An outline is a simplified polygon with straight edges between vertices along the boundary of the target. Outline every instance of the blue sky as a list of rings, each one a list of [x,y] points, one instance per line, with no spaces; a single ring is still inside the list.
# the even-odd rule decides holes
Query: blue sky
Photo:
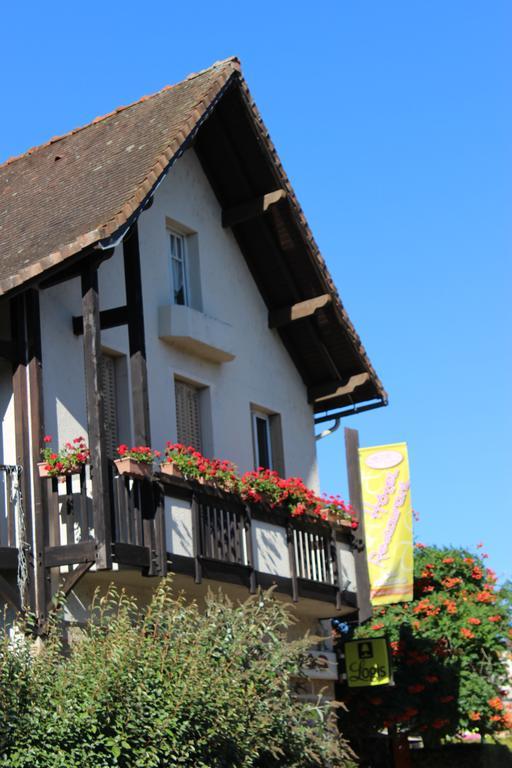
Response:
[[[359,429],[362,446],[407,440],[410,450],[413,502],[420,516],[416,536],[427,543],[473,545],[482,540],[500,577],[512,576],[512,474],[511,297],[512,193],[511,4],[507,2],[392,0],[249,3],[96,2],[84,4],[27,2],[20,10],[4,7],[0,64],[4,118],[0,125],[0,159],[4,159],[233,54],[240,56],[245,75],[352,318],[390,395],[390,407],[345,420],[346,425]],[[320,442],[321,480],[326,491],[346,491],[342,431]]]

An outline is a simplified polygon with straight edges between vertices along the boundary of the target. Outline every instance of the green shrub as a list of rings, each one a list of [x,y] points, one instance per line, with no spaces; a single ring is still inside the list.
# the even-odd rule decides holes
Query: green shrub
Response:
[[[14,641],[6,632],[0,647],[0,765],[4,768],[88,768],[133,767],[256,768],[352,765],[349,750],[337,732],[332,711],[321,703],[300,703],[291,692],[290,679],[299,673],[309,641],[287,641],[287,631],[292,621],[288,607],[266,594],[235,607],[223,596],[209,596],[204,611],[174,595],[167,580],[157,590],[148,609],[142,613],[132,599],[111,589],[106,597],[96,600],[91,610],[91,619],[79,638],[68,647],[62,646],[60,620],[53,620],[48,639],[41,644],[20,634]]]

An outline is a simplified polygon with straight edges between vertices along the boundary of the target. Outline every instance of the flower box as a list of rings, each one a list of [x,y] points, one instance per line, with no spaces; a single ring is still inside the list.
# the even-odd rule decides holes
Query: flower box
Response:
[[[152,463],[143,462],[139,462],[132,458],[128,457],[114,460],[117,469],[120,474],[126,474],[138,477],[150,477],[153,471],[153,467]]]
[[[329,512],[328,516],[328,520],[331,525],[338,527],[353,529],[358,526],[353,524],[358,522],[357,521],[353,521],[346,519],[342,518],[338,515]]]
[[[40,478],[54,477],[61,478],[65,478],[68,476],[73,475],[80,474],[84,465],[62,472],[58,474],[51,474],[46,468],[48,462],[44,461],[42,462],[38,462],[37,465],[39,473]]]
[[[183,478],[183,472],[176,466],[175,462],[171,461],[165,461],[160,464],[160,472],[165,475]]]

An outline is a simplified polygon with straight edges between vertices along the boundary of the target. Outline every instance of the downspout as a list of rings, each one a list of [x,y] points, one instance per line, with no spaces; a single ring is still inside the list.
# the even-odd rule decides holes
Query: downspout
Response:
[[[318,441],[330,435],[339,429],[341,422],[341,417],[337,417],[334,422],[333,426],[329,428],[324,430],[318,434],[315,435],[315,440]]]

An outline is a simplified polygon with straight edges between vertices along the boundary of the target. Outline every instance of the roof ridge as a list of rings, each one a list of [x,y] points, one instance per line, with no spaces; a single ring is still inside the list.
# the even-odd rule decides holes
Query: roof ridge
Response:
[[[144,96],[126,105],[123,105],[103,115],[97,117],[85,124],[72,129],[65,133],[51,138],[45,142],[34,146],[22,153],[8,158],[4,161],[0,163],[0,170],[7,166],[12,164],[39,151],[59,142],[111,117],[159,95],[165,92],[173,89],[184,83],[206,74],[229,63],[233,65],[237,69],[241,71],[240,60],[234,55],[223,60],[217,61],[208,67],[195,73],[191,73],[181,80],[171,85],[167,85],[155,92]]]

